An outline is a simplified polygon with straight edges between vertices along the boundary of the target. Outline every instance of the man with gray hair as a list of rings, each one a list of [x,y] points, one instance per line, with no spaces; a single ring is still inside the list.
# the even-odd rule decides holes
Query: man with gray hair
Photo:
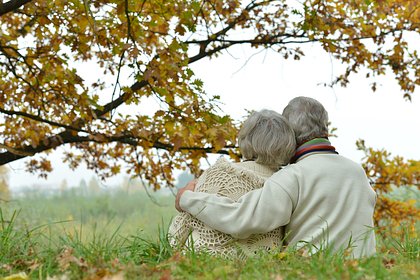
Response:
[[[298,147],[290,165],[278,171],[265,182],[264,187],[247,193],[236,202],[228,198],[206,193],[193,192],[196,183],[192,182],[178,192],[176,200],[176,209],[188,212],[209,226],[238,238],[245,238],[255,233],[264,233],[284,225],[286,229],[285,244],[299,248],[305,247],[312,254],[321,250],[330,249],[335,252],[345,250],[347,254],[356,258],[375,254],[375,236],[373,230],[373,213],[376,200],[376,195],[369,183],[367,176],[360,165],[339,155],[328,140],[328,115],[323,105],[314,99],[306,97],[298,97],[291,100],[282,113],[289,121],[295,133]]]

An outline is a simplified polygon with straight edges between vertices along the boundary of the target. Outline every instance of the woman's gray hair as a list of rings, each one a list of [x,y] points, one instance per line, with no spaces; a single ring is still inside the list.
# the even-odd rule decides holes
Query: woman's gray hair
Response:
[[[300,145],[307,141],[311,140],[315,138],[324,137],[328,137],[328,114],[322,104],[316,100],[308,97],[297,97],[291,100],[288,105],[284,108],[283,115],[288,120],[294,131],[296,136],[297,144]]]
[[[254,160],[258,163],[268,166],[274,169],[278,169],[283,165],[288,164],[295,153],[296,147],[295,135],[287,120],[280,114],[274,111],[265,109],[260,111],[252,113],[243,124],[238,136],[239,147],[244,159],[249,160]]]

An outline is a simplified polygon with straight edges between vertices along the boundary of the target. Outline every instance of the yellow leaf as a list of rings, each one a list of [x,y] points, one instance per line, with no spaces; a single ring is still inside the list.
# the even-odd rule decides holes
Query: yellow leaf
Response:
[[[13,274],[6,277],[1,278],[1,280],[24,280],[29,279],[28,275],[24,272],[18,272],[20,273]]]

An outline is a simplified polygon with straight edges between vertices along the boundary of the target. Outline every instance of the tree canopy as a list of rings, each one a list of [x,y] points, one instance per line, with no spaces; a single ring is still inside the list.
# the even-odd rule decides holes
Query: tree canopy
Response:
[[[75,169],[82,161],[104,178],[122,172],[122,167],[130,174],[136,174],[158,188],[163,180],[171,184],[174,180],[172,170],[189,167],[193,173],[198,171],[200,158],[206,157],[206,153],[223,153],[236,157],[236,133],[238,124],[218,108],[219,97],[206,94],[201,81],[189,66],[204,59],[214,57],[237,44],[270,49],[287,59],[299,60],[304,54],[300,46],[310,43],[319,44],[336,59],[346,65],[346,70],[335,78],[333,84],[347,86],[350,75],[365,68],[375,90],[375,77],[392,72],[405,98],[410,99],[419,82],[420,72],[417,51],[406,38],[411,34],[418,36],[420,13],[417,0],[356,0],[346,1],[330,0],[280,1],[260,0],[199,0],[157,0],[153,1],[115,0],[63,0],[47,1],[12,0],[0,2],[0,121],[0,165],[40,153],[44,155],[36,159],[28,159],[27,170],[45,175],[53,168],[45,154],[59,146],[67,146],[63,160]],[[137,108],[151,100],[158,105],[152,114],[146,114]],[[80,69],[86,67],[93,69],[88,77],[82,75]]]

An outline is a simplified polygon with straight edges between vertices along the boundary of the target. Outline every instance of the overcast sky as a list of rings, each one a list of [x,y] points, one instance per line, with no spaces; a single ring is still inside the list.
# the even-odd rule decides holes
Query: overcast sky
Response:
[[[259,110],[265,108],[281,112],[289,100],[297,96],[307,96],[319,100],[327,109],[333,126],[337,128],[338,138],[331,139],[339,153],[357,162],[361,161],[362,153],[357,151],[355,143],[357,139],[365,139],[367,146],[380,149],[385,148],[393,154],[413,159],[420,159],[420,94],[418,88],[413,95],[412,102],[406,101],[393,76],[389,75],[376,79],[379,85],[376,92],[372,92],[363,72],[352,76],[348,88],[336,87],[332,89],[321,84],[331,82],[343,67],[315,45],[305,47],[306,56],[299,61],[286,60],[271,51],[265,51],[253,56],[256,51],[245,47],[239,46],[219,57],[211,60],[195,62],[192,66],[197,76],[203,80],[205,89],[209,94],[221,96],[223,112],[240,120],[246,113],[245,109]],[[74,172],[61,163],[60,149],[51,154],[54,170],[46,181],[24,171],[24,160],[10,164],[10,184],[13,189],[25,185],[40,184],[59,185],[64,178],[71,185],[77,185],[81,179],[89,180],[94,173],[82,167]],[[110,185],[121,181],[120,176],[104,183]]]

